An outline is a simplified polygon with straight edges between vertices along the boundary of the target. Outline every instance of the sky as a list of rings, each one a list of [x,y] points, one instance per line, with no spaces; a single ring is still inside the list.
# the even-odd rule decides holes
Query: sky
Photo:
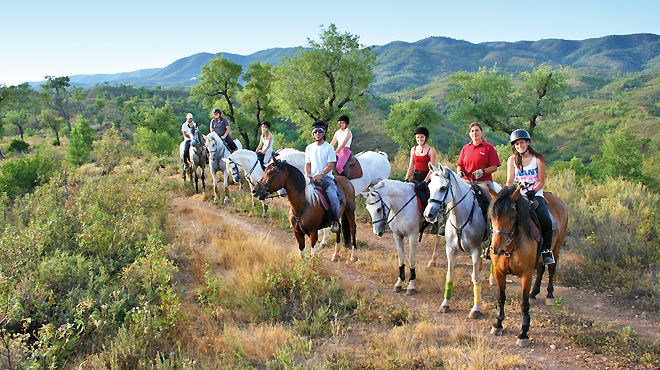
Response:
[[[474,0],[373,0],[336,0],[319,2],[312,0],[242,0],[238,1],[179,0],[0,0],[0,84],[12,85],[28,81],[43,80],[45,75],[61,76],[66,75],[126,72],[148,68],[162,68],[178,59],[200,52],[225,52],[246,55],[269,48],[305,46],[308,39],[317,40],[321,27],[334,23],[340,31],[360,36],[360,42],[366,46],[381,45],[394,41],[412,42],[432,36],[444,36],[471,42],[537,40],[551,38],[578,40],[616,34],[651,33],[660,34],[660,1],[656,0],[553,0],[546,1]]]

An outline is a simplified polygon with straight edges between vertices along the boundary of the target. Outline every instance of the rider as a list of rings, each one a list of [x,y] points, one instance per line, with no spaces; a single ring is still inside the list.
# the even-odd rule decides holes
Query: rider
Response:
[[[430,177],[430,172],[429,163],[436,163],[436,150],[428,144],[428,139],[430,135],[429,130],[425,127],[419,126],[414,129],[414,135],[417,145],[411,148],[409,166],[405,179],[407,181],[413,180],[420,183],[423,182],[428,184]]]
[[[511,186],[515,184],[525,184],[521,190],[521,194],[526,195],[530,200],[534,199],[538,202],[537,213],[541,228],[542,238],[543,238],[541,255],[545,265],[554,264],[555,260],[551,250],[552,240],[552,224],[546,201],[543,195],[543,188],[546,178],[545,165],[545,161],[542,155],[534,150],[531,146],[531,138],[528,132],[522,129],[517,129],[510,134],[510,142],[513,154],[508,158],[507,165],[507,186]]]
[[[271,126],[270,122],[266,121],[263,121],[260,126],[261,128],[261,134],[259,143],[255,151],[259,160],[261,163],[262,167],[271,160],[273,152],[273,140],[274,138],[270,130]]]
[[[305,150],[305,176],[311,179],[309,181],[322,182],[326,185],[325,189],[330,203],[332,223],[331,231],[335,233],[339,231],[339,210],[340,204],[338,194],[338,190],[334,180],[333,172],[337,160],[335,152],[332,146],[324,140],[327,129],[327,123],[318,121],[312,125],[312,134],[314,142],[308,145]]]
[[[350,129],[348,129],[349,121],[349,117],[345,115],[341,115],[338,119],[338,124],[340,129],[335,132],[330,144],[334,147],[335,143],[337,146],[336,153],[337,157],[336,170],[338,174],[342,175],[344,171],[344,167],[349,159],[351,152],[350,148],[352,141],[352,133]]]
[[[482,137],[483,133],[482,127],[479,122],[472,122],[469,127],[469,133],[471,141],[464,145],[460,153],[457,163],[457,172],[463,179],[475,181],[480,185],[484,185],[494,190],[493,185],[492,173],[494,173],[501,164],[496,150],[493,145],[488,142]]]
[[[210,131],[215,133],[223,140],[230,151],[233,152],[238,149],[231,136],[230,135],[230,124],[226,119],[222,117],[222,110],[216,107],[213,111],[213,119],[209,122]]]
[[[192,131],[195,126],[196,128],[196,124],[193,120],[193,116],[192,113],[187,113],[186,117],[186,121],[182,125],[181,132],[184,139],[184,143],[183,158],[185,164],[187,164],[189,158],[188,154],[191,142]]]

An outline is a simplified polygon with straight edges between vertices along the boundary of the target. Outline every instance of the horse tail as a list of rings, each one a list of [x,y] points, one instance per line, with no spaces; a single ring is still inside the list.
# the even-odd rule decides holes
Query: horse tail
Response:
[[[345,247],[350,248],[351,244],[351,226],[347,212],[346,211],[342,214],[341,227],[342,236],[343,238]]]

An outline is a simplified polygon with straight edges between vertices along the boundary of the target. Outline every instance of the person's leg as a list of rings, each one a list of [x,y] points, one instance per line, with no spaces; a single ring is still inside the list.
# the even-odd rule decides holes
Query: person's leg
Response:
[[[340,217],[339,212],[340,204],[337,192],[337,187],[333,179],[327,176],[326,175],[325,179],[328,183],[326,190],[327,196],[330,203],[331,213],[331,217],[333,220],[331,231],[334,233],[338,232],[339,223]]]
[[[337,155],[336,169],[339,174],[343,174],[344,170],[344,166],[345,166],[349,158],[351,153],[349,148],[343,148]]]
[[[542,254],[543,262],[545,265],[556,263],[551,251],[552,243],[552,224],[546,202],[544,198],[540,196],[537,196],[536,199],[539,204],[537,209],[537,213],[541,228],[542,238],[543,236],[542,250]]]

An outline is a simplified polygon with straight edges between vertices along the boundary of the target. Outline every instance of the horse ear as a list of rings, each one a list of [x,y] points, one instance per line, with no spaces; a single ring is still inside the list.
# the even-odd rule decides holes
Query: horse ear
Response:
[[[522,188],[522,186],[520,185],[516,187],[516,189],[511,196],[511,198],[514,202],[517,201],[520,196],[520,192]]]
[[[369,191],[365,191],[360,193],[358,193],[366,199],[369,195],[370,193]]]
[[[498,193],[491,188],[492,187],[487,187],[488,189],[488,191],[492,198],[494,199],[496,198]]]
[[[439,166],[441,167],[437,167],[433,165],[433,164],[429,162],[429,168],[430,168],[432,172],[437,172],[441,170],[442,169],[442,165]]]

